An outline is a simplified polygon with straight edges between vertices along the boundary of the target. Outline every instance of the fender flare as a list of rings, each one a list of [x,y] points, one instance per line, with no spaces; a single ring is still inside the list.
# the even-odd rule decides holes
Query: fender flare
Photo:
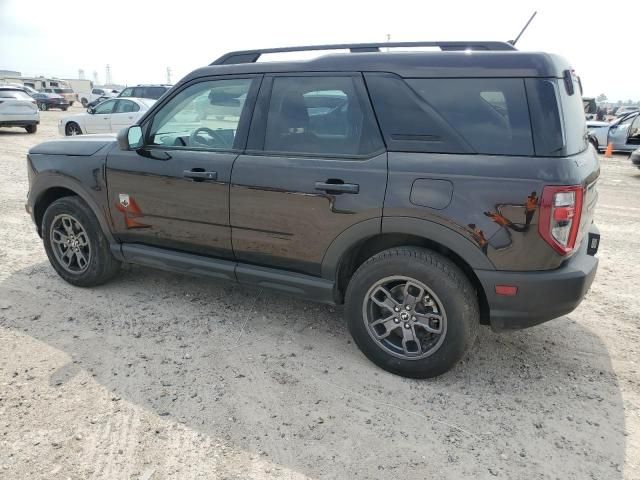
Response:
[[[98,204],[86,190],[81,183],[71,177],[52,172],[43,171],[38,174],[29,192],[28,203],[31,208],[33,217],[35,222],[35,208],[45,192],[53,188],[64,188],[70,190],[81,198],[89,207],[96,217],[106,238],[110,245],[114,245],[119,243],[112,234],[110,227],[110,220],[108,212],[101,208]],[[41,228],[36,224],[37,229]]]
[[[334,240],[327,250],[323,258],[321,269],[321,274],[323,278],[335,280],[344,254],[357,244],[374,236],[382,234],[403,234],[421,237],[443,245],[457,255],[473,269],[490,270],[495,270],[495,267],[481,249],[470,240],[457,231],[432,221],[413,217],[379,217],[360,222],[344,231]]]

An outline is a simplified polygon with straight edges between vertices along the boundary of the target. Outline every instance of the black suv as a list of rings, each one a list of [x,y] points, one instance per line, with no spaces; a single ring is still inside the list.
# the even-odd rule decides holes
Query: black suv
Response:
[[[30,187],[27,206],[58,275],[75,286],[94,286],[109,280],[125,262],[269,288],[331,304],[344,304],[349,330],[362,351],[381,368],[409,377],[433,377],[452,367],[472,344],[480,324],[489,324],[495,331],[528,327],[571,312],[586,294],[596,273],[599,236],[592,220],[597,197],[598,157],[588,143],[579,81],[567,62],[554,54],[517,52],[508,42],[422,42],[414,43],[341,45],[233,52],[183,78],[134,125],[121,131],[118,136],[49,141],[32,148],[28,154]],[[256,63],[262,53],[347,47],[351,53],[330,54],[306,62]],[[405,53],[378,51],[383,47],[425,46],[439,46],[441,51]]]
[[[170,85],[163,84],[161,85],[140,85],[128,87],[124,88],[117,97],[131,97],[152,99],[156,100],[163,96],[166,92],[170,90],[172,86]]]

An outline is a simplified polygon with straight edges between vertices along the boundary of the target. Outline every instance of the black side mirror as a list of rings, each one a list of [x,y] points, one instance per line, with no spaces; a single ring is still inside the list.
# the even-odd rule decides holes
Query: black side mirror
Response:
[[[95,109],[93,107],[89,107],[88,109],[87,107],[87,113],[92,114],[94,114],[95,113]]]
[[[143,135],[141,127],[137,125],[132,126],[123,128],[118,132],[117,136],[117,140],[120,150],[126,151],[140,149],[143,145]]]

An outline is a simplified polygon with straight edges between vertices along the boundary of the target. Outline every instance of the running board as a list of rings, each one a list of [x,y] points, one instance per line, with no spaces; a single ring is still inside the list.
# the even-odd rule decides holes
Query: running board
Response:
[[[270,268],[241,263],[143,245],[125,243],[120,246],[123,258],[127,262],[168,271],[203,277],[266,288],[301,297],[322,303],[335,304],[334,289],[334,282],[324,279],[308,275]]]

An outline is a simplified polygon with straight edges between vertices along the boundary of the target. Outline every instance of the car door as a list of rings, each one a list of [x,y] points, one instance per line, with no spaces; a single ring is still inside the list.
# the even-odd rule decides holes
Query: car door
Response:
[[[135,123],[141,115],[139,104],[131,100],[120,99],[117,100],[112,114],[111,115],[111,132],[118,132],[123,128],[131,125]]]
[[[620,122],[609,129],[608,142],[611,143],[614,151],[628,150],[627,143],[627,139],[629,135],[630,128],[638,114],[630,114],[623,118]]]
[[[117,100],[108,100],[101,103],[92,109],[88,109],[88,113],[83,117],[85,130],[87,134],[107,133],[111,132],[111,116],[116,104]]]
[[[629,130],[627,141],[627,147],[625,150],[631,151],[636,149],[640,144],[640,114],[637,114]]]
[[[229,218],[229,185],[233,163],[244,146],[260,76],[211,77],[188,83],[170,97],[165,98],[142,123],[144,146],[135,151],[112,150],[108,155],[106,171],[110,212],[115,233],[122,241],[222,258],[232,258]],[[236,105],[235,115],[218,120],[215,114],[220,102]],[[202,109],[209,111],[215,115],[201,114]]]
[[[252,123],[247,151],[235,161],[230,192],[230,214],[233,248],[238,261],[315,275],[320,275],[322,259],[329,246],[342,232],[363,221],[381,218],[387,174],[387,158],[366,92],[361,74],[265,75]],[[236,271],[239,280],[244,281],[242,267]]]

